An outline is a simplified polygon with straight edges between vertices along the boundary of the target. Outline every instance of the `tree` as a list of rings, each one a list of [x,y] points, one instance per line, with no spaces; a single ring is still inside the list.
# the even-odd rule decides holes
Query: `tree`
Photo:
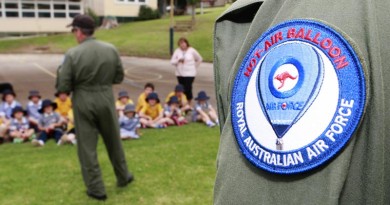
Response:
[[[188,3],[191,7],[192,23],[194,24],[195,22],[195,9],[198,2],[199,4],[200,0],[187,0]]]

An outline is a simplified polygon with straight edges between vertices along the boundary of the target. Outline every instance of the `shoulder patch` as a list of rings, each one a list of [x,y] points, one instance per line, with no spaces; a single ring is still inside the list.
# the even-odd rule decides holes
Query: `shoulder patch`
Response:
[[[292,174],[311,170],[325,163],[343,149],[350,139],[357,128],[363,115],[366,101],[366,82],[362,66],[356,53],[346,39],[335,30],[322,23],[310,20],[294,20],[279,24],[264,33],[254,44],[248,52],[236,74],[231,99],[232,123],[235,136],[242,153],[251,163],[260,168],[273,173],[282,174]]]

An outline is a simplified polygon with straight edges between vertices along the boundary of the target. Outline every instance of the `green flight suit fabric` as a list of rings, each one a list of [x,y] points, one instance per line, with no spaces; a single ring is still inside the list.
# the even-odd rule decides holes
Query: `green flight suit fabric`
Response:
[[[119,127],[115,105],[115,101],[112,89],[112,84],[117,84],[122,82],[124,77],[124,73],[120,57],[114,46],[91,38],[88,38],[78,46],[71,49],[66,53],[64,61],[58,70],[57,87],[58,91],[72,92],[72,100],[74,115],[79,159],[83,178],[88,191],[98,195],[105,195],[105,190],[97,158],[97,150],[98,134],[101,134],[116,176],[118,185],[122,185],[126,184],[130,174],[128,170],[125,157],[119,136]]]
[[[390,111],[385,100],[390,99],[390,40],[387,36],[390,32],[389,19],[390,1],[384,0],[333,0],[323,1],[301,0],[272,0],[267,1],[245,0],[239,0],[220,16],[215,25],[214,46],[215,50],[214,65],[215,79],[219,116],[221,124],[221,136],[217,162],[217,174],[214,192],[214,203],[219,205],[242,204],[336,204],[390,204]],[[245,56],[255,41],[270,28],[280,23],[292,19],[309,19],[321,22],[340,32],[349,42],[360,56],[360,62],[364,65],[367,89],[367,96],[366,109],[361,123],[344,149],[329,162],[311,171],[294,175],[282,175],[272,174],[255,167],[241,154],[232,129],[230,105],[232,86],[237,72]]]

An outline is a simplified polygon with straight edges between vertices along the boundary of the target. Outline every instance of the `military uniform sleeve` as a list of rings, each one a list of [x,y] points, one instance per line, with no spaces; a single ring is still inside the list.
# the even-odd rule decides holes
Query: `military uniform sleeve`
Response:
[[[56,86],[57,91],[64,92],[69,92],[73,91],[72,82],[73,78],[72,77],[72,67],[73,65],[71,57],[67,54],[65,56],[64,62],[59,67],[57,71],[57,75]]]
[[[124,71],[121,60],[120,56],[117,50],[116,52],[115,50],[117,58],[117,63],[115,69],[115,73],[116,71],[114,79],[113,84],[119,84],[123,81],[124,77]]]

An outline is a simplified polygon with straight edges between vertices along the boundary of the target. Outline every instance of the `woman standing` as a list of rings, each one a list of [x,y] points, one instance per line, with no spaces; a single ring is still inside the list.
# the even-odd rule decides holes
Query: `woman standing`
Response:
[[[192,89],[192,85],[194,81],[197,72],[195,71],[202,61],[202,57],[200,55],[195,49],[191,47],[187,39],[185,38],[180,38],[178,41],[179,48],[176,49],[171,59],[171,63],[176,67],[176,74],[178,83],[184,86],[184,92],[187,98],[190,104],[193,98]]]

